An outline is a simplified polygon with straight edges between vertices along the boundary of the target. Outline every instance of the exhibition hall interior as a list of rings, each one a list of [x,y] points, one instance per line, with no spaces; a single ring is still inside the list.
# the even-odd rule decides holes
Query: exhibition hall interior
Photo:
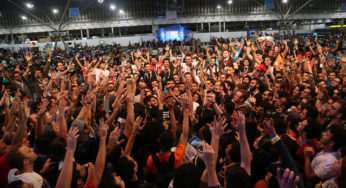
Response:
[[[122,0],[1,0],[0,5],[0,187],[7,188],[232,188],[346,188],[346,0]]]

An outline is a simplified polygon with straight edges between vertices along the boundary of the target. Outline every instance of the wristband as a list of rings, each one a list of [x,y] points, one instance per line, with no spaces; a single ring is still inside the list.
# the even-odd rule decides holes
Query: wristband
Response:
[[[270,138],[270,139],[272,143],[273,144],[277,143],[280,139],[280,137],[279,136],[275,134],[273,138]]]

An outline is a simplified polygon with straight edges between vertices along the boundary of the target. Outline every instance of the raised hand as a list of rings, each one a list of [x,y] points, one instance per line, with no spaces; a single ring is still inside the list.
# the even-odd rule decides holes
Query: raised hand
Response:
[[[77,138],[79,137],[78,132],[79,131],[77,127],[73,128],[70,128],[69,133],[68,131],[67,142],[67,150],[73,151],[74,152],[76,148],[77,142]]]
[[[206,165],[207,166],[211,166],[215,165],[213,164],[215,157],[215,152],[213,148],[207,143],[204,140],[202,144],[203,148],[203,153],[198,153],[199,157],[203,160]]]
[[[47,111],[48,107],[48,106],[50,103],[51,102],[47,99],[43,99],[42,101],[42,105],[41,108],[37,114],[38,116],[42,116],[44,113],[45,112]]]
[[[40,171],[40,174],[45,174],[43,173],[49,172],[55,168],[53,167],[49,167],[53,164],[54,164],[56,163],[50,160],[52,159],[48,158],[45,163],[43,167]]]
[[[181,105],[183,109],[183,111],[188,111],[190,106],[190,103],[189,98],[185,93],[183,96],[182,94]]]
[[[171,98],[170,97],[167,101],[168,110],[169,109],[171,110],[174,109],[175,101]]]
[[[277,168],[277,172],[276,179],[277,179],[279,184],[281,188],[294,188],[296,187],[299,180],[299,176],[295,176],[295,172],[294,171],[290,171],[287,167],[285,170],[283,175],[281,175],[281,169],[279,168]]]
[[[304,151],[304,155],[306,159],[307,158],[311,159],[315,154],[315,152],[313,148],[311,147],[305,147]]]
[[[219,136],[220,136],[224,133],[224,129],[226,128],[228,124],[226,122],[227,120],[225,116],[221,117],[220,117],[216,119],[216,115],[214,118],[214,120],[211,124],[207,124],[212,135]]]
[[[25,58],[27,62],[31,62],[33,58],[32,52],[29,53],[31,54],[27,54],[26,52],[25,57]]]
[[[119,142],[120,135],[121,137],[120,131],[120,127],[115,127],[113,131],[111,132],[109,137],[109,141],[107,145],[107,149],[108,147],[111,151],[113,149],[117,146],[123,143],[126,140],[120,140]]]
[[[99,135],[101,139],[106,139],[107,135],[108,128],[109,128],[107,124],[106,125],[103,118],[102,118],[98,121],[100,122],[100,126]]]
[[[235,118],[237,122],[235,126],[236,129],[240,132],[245,131],[245,116],[242,111],[236,111],[236,113]]]
[[[140,132],[144,127],[144,126],[141,127],[140,125],[142,121],[142,117],[140,116],[138,116],[135,121],[133,127],[132,132],[136,134]]]
[[[264,120],[263,123],[265,133],[269,135],[270,136],[272,136],[276,134],[275,128],[274,125],[274,121],[271,117],[269,120]]]

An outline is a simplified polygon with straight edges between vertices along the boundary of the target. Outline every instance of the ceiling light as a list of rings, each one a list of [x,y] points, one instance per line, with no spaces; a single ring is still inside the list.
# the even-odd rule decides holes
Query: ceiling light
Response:
[[[221,5],[217,5],[217,9],[221,9],[222,8]]]
[[[282,0],[282,3],[287,3],[289,1],[287,0]]]
[[[121,8],[119,11],[119,14],[124,14],[124,12]]]
[[[105,1],[103,0],[98,0],[99,3],[103,3]]]
[[[227,2],[228,4],[232,4],[234,2],[232,0],[228,0]]]
[[[55,9],[52,9],[53,14],[57,14],[59,11],[60,10],[53,8]]]
[[[34,7],[35,6],[31,3],[29,2],[25,4],[26,6],[26,7],[30,9]]]
[[[112,4],[111,6],[110,4],[110,9],[113,10],[117,9],[116,8],[116,6]]]
[[[25,16],[21,16],[22,20],[27,20],[27,17]]]

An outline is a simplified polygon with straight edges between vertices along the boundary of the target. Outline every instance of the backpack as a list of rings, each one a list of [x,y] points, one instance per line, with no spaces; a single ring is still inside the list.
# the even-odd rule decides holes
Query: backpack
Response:
[[[175,160],[174,156],[174,152],[171,152],[171,154],[169,158],[169,162],[168,163],[163,165],[159,160],[156,154],[151,155],[151,156],[156,167],[158,171],[154,178],[154,182],[159,188],[163,187],[167,188],[172,179],[173,179],[175,170],[174,167]]]

